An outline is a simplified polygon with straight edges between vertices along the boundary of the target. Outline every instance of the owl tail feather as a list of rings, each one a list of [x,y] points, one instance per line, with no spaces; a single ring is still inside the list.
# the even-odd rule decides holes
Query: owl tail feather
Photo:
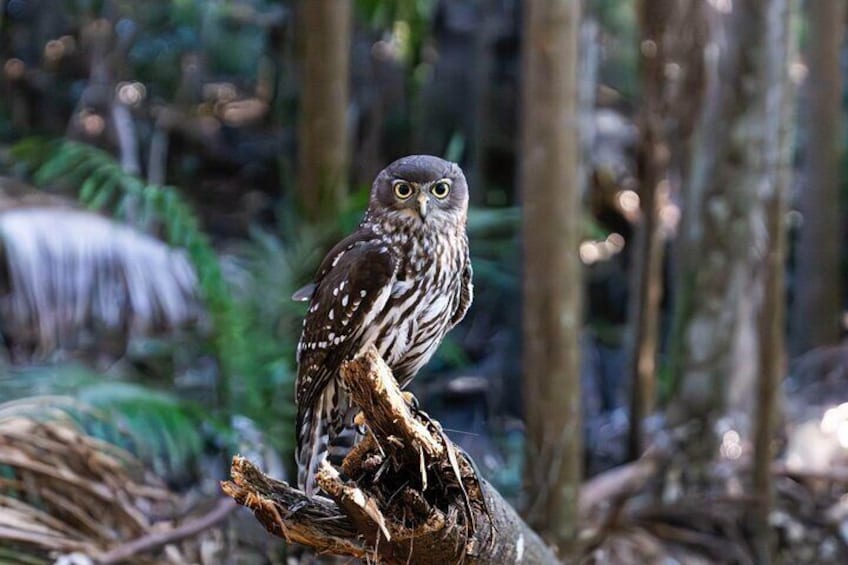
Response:
[[[315,405],[307,409],[302,420],[302,425],[298,439],[297,463],[298,467],[298,485],[310,499],[315,494],[316,488],[316,474],[321,463],[327,456],[327,446],[329,441],[326,421],[324,417],[324,406],[325,400],[324,395],[320,395]]]

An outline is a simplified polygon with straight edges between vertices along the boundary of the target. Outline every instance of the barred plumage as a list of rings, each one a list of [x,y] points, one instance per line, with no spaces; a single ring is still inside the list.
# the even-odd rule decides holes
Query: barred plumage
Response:
[[[320,463],[327,455],[339,461],[358,438],[352,422],[355,412],[351,407],[339,375],[340,364],[374,343],[402,387],[407,385],[435,351],[447,332],[463,318],[472,300],[472,273],[465,230],[468,202],[466,179],[457,165],[432,156],[411,156],[393,162],[375,178],[367,213],[356,231],[336,245],[324,259],[312,284],[294,294],[296,299],[311,300],[298,349],[298,375],[296,388],[299,485],[311,496],[315,490],[314,475]]]

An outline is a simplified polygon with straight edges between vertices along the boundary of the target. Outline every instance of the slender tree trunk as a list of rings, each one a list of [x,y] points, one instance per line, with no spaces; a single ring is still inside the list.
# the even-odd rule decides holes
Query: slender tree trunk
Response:
[[[489,169],[487,161],[492,137],[490,125],[492,91],[495,84],[492,80],[492,71],[494,64],[494,39],[496,35],[495,8],[493,0],[485,0],[479,3],[481,9],[480,21],[475,34],[473,81],[474,89],[474,115],[472,135],[472,176],[472,184],[479,188],[471,193],[471,205],[486,205],[486,189],[498,180],[486,177]]]
[[[666,26],[665,54],[669,64],[666,68],[667,105],[666,110],[670,117],[667,143],[671,153],[669,167],[672,198],[680,193],[681,186],[688,177],[692,161],[694,133],[703,110],[706,93],[705,50],[709,40],[709,4],[700,0],[683,0],[672,4],[673,9]]]
[[[640,193],[641,220],[637,232],[635,267],[631,284],[631,305],[632,349],[630,353],[631,365],[631,423],[629,439],[629,459],[637,459],[643,450],[642,421],[653,411],[655,396],[655,381],[659,318],[662,289],[663,240],[660,223],[660,203],[668,188],[668,168],[670,156],[666,130],[668,117],[664,107],[667,63],[665,34],[673,4],[668,0],[642,0],[637,7],[641,34],[639,46],[641,66],[641,95],[640,138],[637,159]]]
[[[797,288],[794,305],[792,345],[794,353],[799,354],[816,347],[835,344],[839,340],[842,308],[840,261],[840,242],[842,238],[839,198],[840,174],[840,149],[842,142],[842,79],[839,59],[845,25],[845,1],[814,0],[806,3],[809,17],[807,104],[808,117],[806,159],[806,184],[800,196],[799,207],[804,219],[797,246],[796,276]]]
[[[732,10],[712,13],[711,47],[707,48],[707,101],[696,134],[691,168],[686,188],[675,319],[674,372],[677,379],[677,401],[671,410],[672,421],[693,417],[701,421],[700,434],[690,447],[696,463],[714,455],[716,446],[712,423],[729,408],[732,423],[743,437],[750,437],[753,424],[750,420],[763,355],[770,355],[770,362],[781,363],[782,349],[762,334],[764,315],[779,315],[779,308],[772,303],[777,291],[766,283],[768,268],[773,268],[780,235],[768,203],[780,193],[779,146],[781,119],[788,119],[779,110],[786,83],[776,81],[774,57],[781,56],[785,66],[788,32],[776,33],[773,12],[778,12],[787,0],[735,2]],[[768,329],[773,330],[774,319],[768,319]]]
[[[297,194],[303,214],[311,221],[334,217],[342,207],[346,193],[349,152],[349,143],[347,114],[349,93],[349,65],[352,18],[352,0],[301,0],[299,7],[302,57],[298,144]]]
[[[766,57],[767,116],[774,117],[766,123],[766,166],[770,174],[770,181],[761,183],[759,194],[765,208],[767,243],[759,276],[764,286],[764,298],[759,314],[759,369],[755,411],[754,442],[753,490],[760,504],[754,506],[752,519],[755,535],[755,551],[761,564],[771,562],[774,550],[774,541],[769,519],[774,503],[774,492],[772,466],[774,455],[774,435],[778,413],[778,392],[785,369],[784,362],[785,353],[784,318],[785,305],[784,274],[786,255],[786,227],[783,220],[786,213],[791,171],[791,140],[794,96],[788,78],[788,61],[794,50],[789,24],[793,0],[771,0],[768,4],[767,20],[768,50]]]
[[[577,115],[578,83],[577,71],[580,16],[580,3],[572,0],[528,0],[524,6],[521,182],[523,203],[524,287],[524,338],[523,351],[525,416],[527,423],[527,460],[525,481],[529,496],[528,516],[532,524],[567,555],[575,538],[578,495],[581,472],[582,448],[579,381],[579,335],[581,324],[581,267],[577,253],[581,228],[581,206],[579,194],[579,120]]]

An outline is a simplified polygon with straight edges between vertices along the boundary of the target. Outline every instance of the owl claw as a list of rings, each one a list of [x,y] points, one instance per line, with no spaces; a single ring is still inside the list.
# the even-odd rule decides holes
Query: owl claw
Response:
[[[409,407],[415,412],[419,411],[420,406],[418,401],[416,397],[412,393],[408,391],[402,391],[401,393]]]
[[[358,428],[364,428],[367,424],[366,418],[362,412],[357,412],[353,420],[353,424]]]

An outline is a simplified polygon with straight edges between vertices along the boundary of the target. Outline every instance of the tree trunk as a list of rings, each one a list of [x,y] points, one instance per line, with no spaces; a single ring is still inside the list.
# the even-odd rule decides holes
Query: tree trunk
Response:
[[[775,12],[783,13],[784,0],[734,3],[733,10],[712,13],[711,48],[706,51],[708,100],[696,131],[692,165],[685,189],[675,321],[673,369],[677,382],[677,401],[671,410],[672,422],[694,417],[702,422],[697,440],[692,442],[693,458],[712,457],[716,447],[712,423],[729,408],[732,424],[743,437],[750,437],[758,375],[761,370],[780,371],[783,351],[772,335],[767,339],[761,332],[766,325],[773,332],[775,321],[761,316],[780,316],[780,308],[773,303],[782,294],[766,280],[782,257],[779,252],[782,226],[773,222],[785,188],[782,178],[784,154],[780,140],[787,116],[781,111],[787,85],[778,79],[775,58],[781,55],[781,66],[786,64],[788,30],[778,33]],[[762,366],[763,350],[777,366]]]
[[[527,435],[525,484],[529,495],[528,519],[566,554],[574,542],[582,453],[579,377],[579,335],[582,317],[581,305],[582,285],[578,249],[582,217],[579,190],[579,120],[577,115],[578,83],[577,75],[580,14],[580,2],[569,0],[530,0],[525,3],[523,40],[522,143],[520,179],[523,203],[524,289],[523,389]]]
[[[346,480],[327,463],[319,470],[317,482],[330,497],[316,496],[311,499],[287,484],[265,476],[248,461],[240,457],[233,458],[232,481],[221,484],[226,493],[251,510],[270,533],[323,552],[375,562],[393,564],[470,564],[531,563],[543,565],[558,563],[555,555],[488,483],[478,477],[471,461],[460,453],[443,432],[440,425],[420,412],[411,411],[389,369],[374,348],[343,366],[342,376],[356,405],[362,409],[369,432],[342,463]]]
[[[752,508],[752,521],[754,533],[754,549],[761,564],[772,561],[775,542],[769,520],[775,498],[772,471],[774,437],[778,413],[778,394],[785,368],[784,312],[785,308],[784,272],[786,259],[786,227],[784,223],[790,183],[793,110],[794,94],[789,82],[788,71],[789,60],[794,51],[790,23],[793,0],[770,0],[766,14],[768,50],[765,55],[767,97],[766,104],[766,133],[765,162],[771,178],[760,185],[759,197],[765,208],[767,243],[760,271],[760,279],[764,287],[764,298],[759,314],[759,368],[755,412],[754,439],[753,490],[760,503]]]
[[[697,475],[704,464],[716,454],[715,421],[728,414],[731,427],[744,438],[752,436],[755,444],[753,482],[757,503],[749,511],[758,563],[770,563],[772,556],[771,530],[768,520],[774,497],[770,471],[778,389],[784,369],[783,327],[785,235],[783,226],[790,160],[789,127],[792,113],[787,68],[790,52],[789,16],[791,0],[736,3],[730,12],[713,14],[712,42],[718,55],[708,70],[708,101],[698,128],[685,202],[676,321],[676,374],[679,384],[677,402],[671,411],[672,421],[692,417],[700,421],[696,437],[688,443],[692,472]]]
[[[845,24],[845,2],[829,0],[807,2],[809,18],[807,101],[806,184],[800,196],[799,206],[803,219],[796,251],[796,291],[794,304],[792,345],[794,354],[801,354],[812,348],[834,344],[839,342],[842,310],[840,260],[840,242],[842,238],[839,198],[840,176],[840,150],[842,142],[842,78],[840,70],[840,51]]]
[[[636,235],[636,252],[634,256],[634,270],[631,282],[631,306],[632,348],[630,354],[631,386],[629,456],[631,460],[638,458],[643,448],[642,425],[644,418],[652,412],[655,398],[655,380],[660,306],[662,286],[663,237],[660,227],[660,202],[668,190],[668,170],[670,151],[667,141],[666,123],[668,119],[664,106],[665,95],[666,51],[665,35],[672,6],[669,0],[642,0],[637,7],[641,34],[639,46],[641,66],[641,96],[640,137],[637,158],[641,215]]]
[[[349,65],[352,18],[352,0],[302,0],[299,4],[300,30],[305,31],[300,39],[302,53],[300,105],[298,131],[298,160],[296,186],[299,205],[305,217],[313,221],[335,217],[342,208],[346,195],[349,152],[348,120],[347,116],[349,92]]]

